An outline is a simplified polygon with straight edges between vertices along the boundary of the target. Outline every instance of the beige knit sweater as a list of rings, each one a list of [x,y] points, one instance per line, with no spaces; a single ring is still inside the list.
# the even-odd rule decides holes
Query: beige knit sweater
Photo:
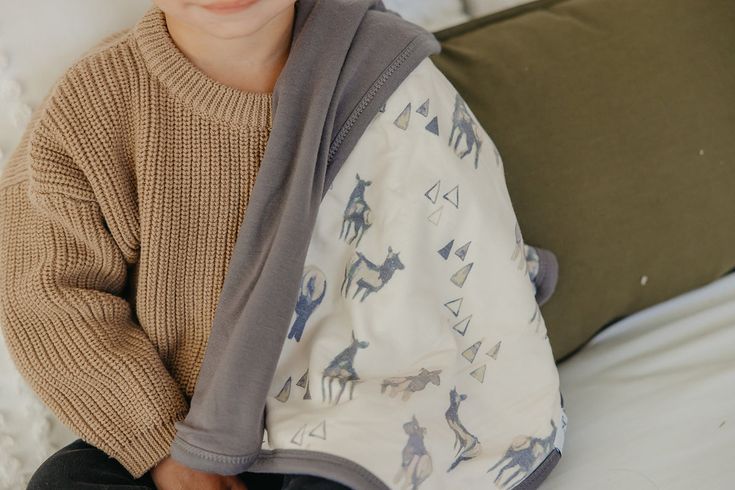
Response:
[[[83,439],[118,460],[137,479],[168,454],[176,421],[184,419],[194,390],[228,263],[270,132],[272,93],[243,92],[212,80],[189,61],[170,38],[162,11],[153,6],[132,29],[109,37],[87,53],[66,71],[34,114],[21,142],[0,175],[0,324],[14,362],[28,383],[59,419]]]

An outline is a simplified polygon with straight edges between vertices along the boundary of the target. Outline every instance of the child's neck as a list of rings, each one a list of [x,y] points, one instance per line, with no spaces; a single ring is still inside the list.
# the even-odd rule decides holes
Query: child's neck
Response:
[[[208,76],[221,83],[246,92],[272,92],[277,79],[288,57],[295,11],[292,7],[285,10],[256,32],[246,37],[227,39],[217,38],[168,16],[166,20],[168,31],[174,42],[190,61]]]

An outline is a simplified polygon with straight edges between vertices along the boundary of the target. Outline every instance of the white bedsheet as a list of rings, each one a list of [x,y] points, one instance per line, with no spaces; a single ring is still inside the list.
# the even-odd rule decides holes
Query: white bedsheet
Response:
[[[682,490],[699,489],[722,490],[735,488],[735,274],[731,274],[706,286],[642,311],[618,322],[603,331],[581,350],[559,366],[562,392],[568,417],[568,426],[562,459],[543,485],[541,490],[646,490],[651,489]]]

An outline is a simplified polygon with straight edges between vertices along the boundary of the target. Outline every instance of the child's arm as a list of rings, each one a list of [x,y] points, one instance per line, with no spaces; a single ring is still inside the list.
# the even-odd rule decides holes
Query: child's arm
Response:
[[[135,477],[139,477],[168,454],[175,433],[174,422],[185,418],[188,404],[175,381],[165,367],[150,339],[131,317],[131,306],[120,294],[125,285],[128,266],[137,260],[136,237],[122,235],[117,223],[107,222],[88,180],[75,161],[74,150],[59,141],[71,131],[61,125],[63,110],[43,111],[39,107],[0,178],[0,323],[10,353],[19,371],[42,400],[61,420],[82,438],[116,459]]]

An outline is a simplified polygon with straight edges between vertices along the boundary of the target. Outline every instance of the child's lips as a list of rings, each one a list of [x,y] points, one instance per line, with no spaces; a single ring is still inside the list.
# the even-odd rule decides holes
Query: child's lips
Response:
[[[202,7],[211,12],[219,14],[226,14],[231,13],[238,12],[245,9],[258,0],[237,0],[239,1],[222,2],[205,5]]]

